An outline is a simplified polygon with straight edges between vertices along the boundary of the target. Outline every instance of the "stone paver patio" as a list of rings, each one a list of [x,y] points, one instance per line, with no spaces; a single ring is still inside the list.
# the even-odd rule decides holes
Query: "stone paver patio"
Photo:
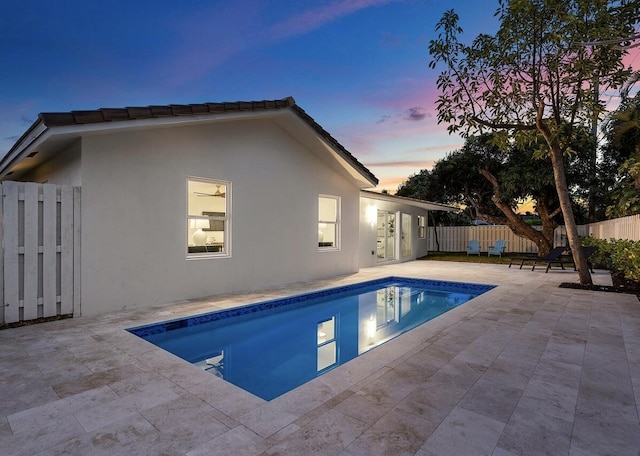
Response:
[[[395,455],[640,455],[640,304],[635,296],[558,288],[558,283],[578,280],[574,271],[540,272],[494,265],[418,261],[363,270],[351,276],[253,293],[180,303],[142,311],[126,311],[99,317],[84,317],[0,331],[0,455]],[[268,403],[227,383],[124,331],[128,327],[387,275],[394,275],[497,284],[495,289]],[[595,271],[594,280],[605,284],[611,279],[605,271]]]

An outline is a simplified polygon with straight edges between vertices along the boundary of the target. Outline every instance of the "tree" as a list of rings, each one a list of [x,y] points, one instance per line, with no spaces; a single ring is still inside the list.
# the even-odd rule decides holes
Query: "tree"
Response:
[[[636,0],[500,0],[496,14],[500,20],[500,27],[495,36],[483,34],[474,39],[471,45],[465,45],[458,39],[462,31],[458,24],[459,16],[452,10],[446,11],[436,27],[439,37],[429,43],[431,69],[442,63],[445,68],[438,77],[437,86],[441,93],[437,101],[438,121],[447,123],[450,132],[458,132],[464,136],[486,130],[499,132],[505,145],[511,142],[518,144],[534,143],[536,133],[542,136],[546,147],[538,152],[549,154],[553,167],[554,181],[566,227],[568,239],[581,284],[592,284],[592,279],[581,246],[571,202],[563,157],[569,150],[578,130],[590,126],[605,109],[593,92],[619,87],[632,73],[621,64],[627,49],[611,44],[600,44],[606,40],[620,42],[636,39],[635,27],[640,17],[640,3]]]
[[[529,150],[512,148],[505,152],[492,143],[493,135],[484,135],[479,137],[469,137],[461,150],[453,152],[435,164],[431,171],[424,170],[410,178],[398,190],[397,195],[429,200],[436,200],[462,206],[470,219],[480,219],[496,224],[506,225],[517,235],[528,239],[536,244],[540,255],[545,255],[553,247],[553,233],[558,224],[557,217],[560,211],[556,192],[553,183],[553,172],[548,158],[535,159]],[[532,199],[541,222],[542,230],[538,230],[526,223],[516,211],[519,204]]]
[[[632,215],[640,213],[640,92],[633,98],[624,98],[619,108],[612,116],[607,136],[609,140],[608,148],[617,159],[611,161],[619,164],[618,168],[620,179],[612,191],[613,200],[607,210],[607,214],[613,217]]]

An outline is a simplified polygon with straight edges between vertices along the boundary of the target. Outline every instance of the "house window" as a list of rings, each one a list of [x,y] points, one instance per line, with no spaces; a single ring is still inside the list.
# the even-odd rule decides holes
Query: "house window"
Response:
[[[426,237],[426,217],[424,216],[418,215],[418,238],[423,239]]]
[[[230,248],[230,191],[231,187],[229,182],[198,178],[187,178],[187,256],[191,258],[229,256]]]
[[[339,248],[340,229],[340,201],[339,197],[332,196],[320,195],[318,199],[318,244],[319,248],[324,250],[331,249],[335,250]]]

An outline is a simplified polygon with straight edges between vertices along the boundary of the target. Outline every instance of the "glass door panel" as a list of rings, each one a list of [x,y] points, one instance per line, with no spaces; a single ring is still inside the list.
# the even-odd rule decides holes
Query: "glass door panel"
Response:
[[[412,216],[409,214],[404,214],[403,212],[401,222],[402,220],[401,231],[401,250],[403,258],[410,257],[412,252],[412,232],[411,234]]]
[[[386,232],[387,236],[386,240],[387,242],[387,260],[391,260],[396,258],[396,240],[395,236],[396,228],[396,215],[392,213],[387,213],[387,228]]]
[[[396,214],[384,211],[378,211],[377,220],[377,260],[384,261],[396,259]]]

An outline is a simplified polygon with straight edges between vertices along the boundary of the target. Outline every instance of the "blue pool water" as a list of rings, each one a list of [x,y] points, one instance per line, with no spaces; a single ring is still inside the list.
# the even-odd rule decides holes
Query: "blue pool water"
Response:
[[[493,288],[495,286],[430,280],[389,277],[225,310],[128,329],[132,333],[266,400],[270,400],[336,367],[407,331],[448,311]]]

